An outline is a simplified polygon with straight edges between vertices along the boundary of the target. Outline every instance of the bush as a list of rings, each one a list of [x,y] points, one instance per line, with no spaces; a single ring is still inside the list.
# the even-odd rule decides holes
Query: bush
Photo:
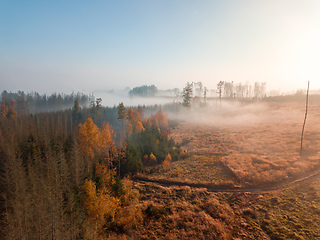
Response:
[[[149,205],[148,205],[147,209],[144,211],[146,215],[150,218],[152,218],[159,219],[161,216],[166,214],[167,212],[168,211],[164,208],[158,208],[151,204]]]

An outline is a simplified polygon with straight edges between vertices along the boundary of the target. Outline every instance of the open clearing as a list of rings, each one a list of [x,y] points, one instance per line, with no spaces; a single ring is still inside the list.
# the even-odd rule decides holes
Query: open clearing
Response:
[[[220,110],[209,109],[185,113],[183,117],[184,121],[172,130],[171,135],[175,141],[183,144],[182,149],[187,152],[180,160],[171,163],[171,169],[161,166],[148,168],[145,173],[138,176],[155,182],[136,181],[135,185],[141,195],[141,205],[147,215],[144,225],[136,236],[141,239],[289,239],[319,239],[320,190],[319,177],[315,172],[319,171],[320,106],[314,104],[310,106],[305,133],[303,153],[300,155],[300,139],[305,107],[302,103],[260,103],[256,104],[237,105]],[[275,191],[249,191],[260,186],[270,186]],[[210,186],[214,189],[222,189],[222,192],[212,192]],[[227,191],[231,189],[240,189],[239,192]],[[288,189],[284,186],[288,183],[292,183]]]
[[[172,163],[171,168],[155,167],[142,176],[155,180],[163,179],[194,184],[230,185],[244,187],[285,182],[314,174],[320,167],[320,106],[316,104],[310,104],[305,131],[302,154],[300,151],[300,139],[305,110],[305,105],[301,103],[227,103],[222,105],[221,109],[214,105],[210,107],[183,113],[184,121],[172,130],[171,135],[176,142],[181,144],[183,150],[188,154],[182,159]]]

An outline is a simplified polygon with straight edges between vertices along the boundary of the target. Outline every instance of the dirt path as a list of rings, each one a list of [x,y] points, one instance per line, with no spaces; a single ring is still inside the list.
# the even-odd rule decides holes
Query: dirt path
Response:
[[[318,168],[316,171],[310,172],[300,177],[295,179],[291,179],[284,181],[276,183],[264,184],[252,186],[242,187],[227,185],[212,185],[206,184],[188,183],[176,181],[164,180],[156,180],[150,179],[143,177],[134,177],[133,180],[137,182],[141,182],[154,183],[167,187],[172,186],[177,186],[181,187],[184,186],[188,186],[192,188],[206,188],[210,192],[244,192],[259,193],[268,192],[286,189],[297,185],[303,183],[307,182],[311,182],[320,178],[320,171]]]

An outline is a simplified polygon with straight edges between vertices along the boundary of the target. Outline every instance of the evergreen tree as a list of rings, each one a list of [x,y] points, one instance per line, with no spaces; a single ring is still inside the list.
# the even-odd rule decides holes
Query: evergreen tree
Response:
[[[77,98],[74,103],[73,109],[72,110],[72,114],[73,122],[77,124],[81,121],[82,117],[80,110],[81,110],[79,103],[79,98]]]
[[[123,130],[123,124],[125,121],[127,117],[126,111],[126,107],[125,109],[124,105],[122,101],[118,106],[118,119],[122,124],[122,132]]]
[[[183,90],[183,106],[185,106],[185,107],[189,108],[191,107],[192,97],[193,92],[192,87],[192,86],[188,81],[186,85],[186,86]]]

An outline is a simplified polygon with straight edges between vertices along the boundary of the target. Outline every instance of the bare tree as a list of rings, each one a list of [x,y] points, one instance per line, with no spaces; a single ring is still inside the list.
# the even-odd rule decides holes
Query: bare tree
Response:
[[[310,81],[308,81],[307,95],[306,98],[306,109],[304,121],[302,130],[301,139],[301,145],[300,152],[302,152],[303,142],[303,138],[305,126],[308,112],[308,105],[309,93],[309,89]]]
[[[217,85],[217,88],[220,101],[221,101],[222,95],[222,89],[224,88],[225,82],[223,81],[219,81]]]

